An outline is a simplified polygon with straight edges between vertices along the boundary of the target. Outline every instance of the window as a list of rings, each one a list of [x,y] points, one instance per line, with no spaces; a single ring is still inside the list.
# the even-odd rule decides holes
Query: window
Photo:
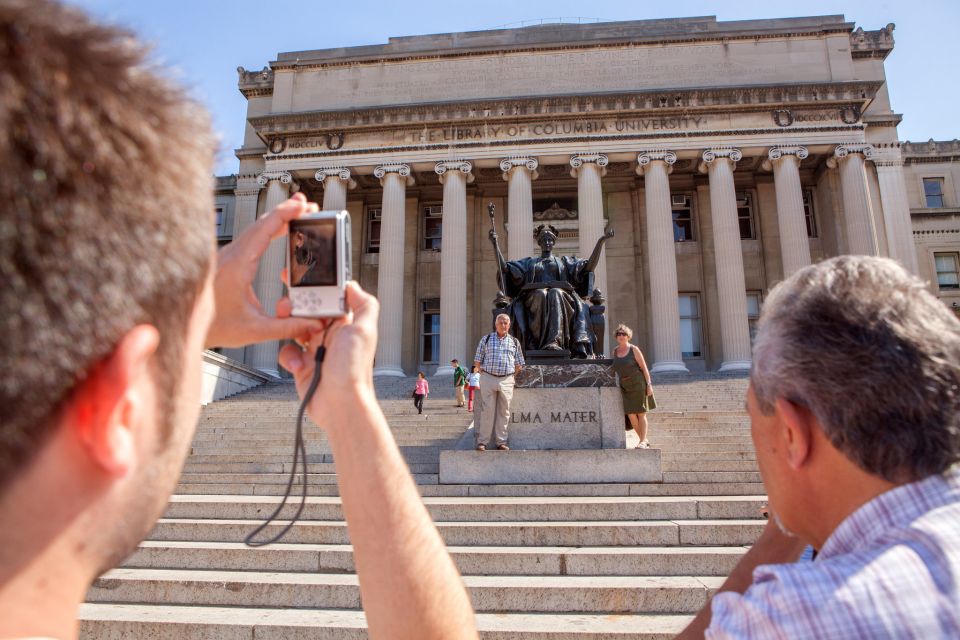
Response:
[[[215,207],[215,223],[218,236],[223,234],[224,217],[224,207],[220,205]]]
[[[755,239],[755,235],[753,222],[752,201],[751,193],[747,192],[737,192],[736,197],[738,220],[741,239]]]
[[[366,253],[379,253],[380,243],[381,220],[382,208],[367,208],[367,238]]]
[[[702,357],[701,336],[701,320],[699,310],[698,294],[679,294],[680,331],[681,351],[683,357]]]
[[[960,289],[960,254],[956,253],[934,253],[939,290],[953,290]]]
[[[761,296],[760,292],[747,292],[747,308],[748,326],[751,343],[752,344],[757,331],[757,324],[760,316]]]
[[[923,183],[925,199],[926,208],[944,208],[943,191],[943,178],[923,178]]]
[[[672,209],[673,225],[675,242],[682,242],[694,240],[692,209],[692,198],[688,195],[679,194],[672,196]]]
[[[421,362],[427,364],[433,364],[438,363],[439,359],[440,337],[440,302],[438,298],[424,299],[421,304],[422,310],[422,353]]]
[[[424,222],[423,231],[423,249],[437,251],[441,251],[442,225],[442,205],[433,204],[423,207]]]
[[[804,190],[802,193],[802,198],[808,238],[814,238],[818,237],[817,232],[817,226],[814,212],[813,197],[812,191],[808,190]]]

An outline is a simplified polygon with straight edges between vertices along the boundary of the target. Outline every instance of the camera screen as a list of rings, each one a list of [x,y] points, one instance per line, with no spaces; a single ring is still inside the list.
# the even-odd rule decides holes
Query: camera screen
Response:
[[[290,268],[289,278],[292,287],[309,286],[337,286],[336,223],[336,219],[306,219],[289,222]]]

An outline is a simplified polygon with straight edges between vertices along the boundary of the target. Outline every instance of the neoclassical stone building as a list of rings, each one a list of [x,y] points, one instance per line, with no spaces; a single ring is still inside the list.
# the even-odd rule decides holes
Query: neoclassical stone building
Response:
[[[239,88],[248,101],[248,117],[238,176],[218,180],[218,206],[222,237],[234,235],[297,189],[330,209],[348,209],[353,219],[353,270],[362,285],[379,296],[382,306],[376,373],[387,376],[446,370],[451,357],[470,361],[478,339],[490,329],[497,288],[487,205],[495,205],[497,228],[507,260],[533,255],[535,226],[548,223],[560,229],[559,252],[587,255],[608,225],[615,230],[597,271],[597,286],[607,299],[608,322],[630,324],[654,371],[740,370],[750,367],[751,329],[767,291],[780,279],[812,261],[844,253],[889,255],[932,281],[949,280],[947,254],[957,256],[958,234],[937,235],[911,223],[911,210],[921,199],[914,166],[947,149],[900,144],[885,81],[884,61],[894,47],[893,25],[867,32],[839,15],[733,22],[702,18],[546,26],[397,38],[384,45],[283,53],[260,72],[239,69]],[[267,308],[282,294],[283,246],[278,241],[263,259],[256,287]],[[226,353],[262,370],[276,370],[277,344],[265,344]],[[941,177],[941,206],[957,207],[953,146]],[[955,208],[947,216],[927,213],[936,229],[957,227]]]

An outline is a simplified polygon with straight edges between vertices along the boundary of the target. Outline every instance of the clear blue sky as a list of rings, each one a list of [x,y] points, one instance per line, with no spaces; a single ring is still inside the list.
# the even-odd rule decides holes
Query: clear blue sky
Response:
[[[956,0],[837,1],[805,0],[799,2],[675,0],[671,2],[552,0],[490,0],[482,4],[431,0],[378,2],[359,0],[340,2],[306,0],[296,3],[206,0],[69,0],[101,19],[125,25],[154,46],[155,58],[176,68],[180,78],[211,111],[222,142],[216,170],[218,174],[235,173],[239,165],[232,151],[242,144],[246,102],[237,89],[236,66],[259,70],[281,52],[345,46],[385,43],[389,37],[487,29],[531,19],[577,16],[606,21],[716,15],[718,20],[790,17],[800,15],[842,14],[866,30],[876,30],[891,22],[896,23],[894,52],[885,62],[893,109],[905,117],[899,129],[901,140],[953,139],[960,137],[960,125],[950,113],[960,101],[960,84],[956,80],[957,53],[956,28],[960,21],[960,3]]]

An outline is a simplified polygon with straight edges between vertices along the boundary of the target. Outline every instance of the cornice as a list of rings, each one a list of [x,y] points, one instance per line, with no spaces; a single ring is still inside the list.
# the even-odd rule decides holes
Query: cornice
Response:
[[[524,122],[551,117],[597,117],[611,112],[621,117],[627,114],[649,114],[664,117],[735,110],[739,112],[762,112],[784,107],[820,109],[854,105],[862,112],[883,84],[880,80],[857,82],[764,85],[751,87],[724,87],[626,92],[462,101],[409,105],[396,105],[372,108],[273,114],[251,118],[249,122],[263,139],[285,134],[351,130],[378,131],[416,128],[428,123],[454,122],[459,125],[470,123]]]
[[[417,51],[383,51],[344,57],[279,59],[270,63],[272,70],[305,70],[414,61],[426,61],[487,55],[491,54],[540,53],[618,48],[641,46],[658,46],[699,42],[724,44],[735,41],[752,41],[797,38],[817,38],[840,33],[851,34],[852,23],[838,22],[805,27],[789,27],[767,30],[747,29],[740,31],[704,31],[691,33],[624,37],[592,38],[572,43],[527,43],[495,44],[459,48],[443,42],[435,48]],[[881,41],[873,35],[879,32],[866,32],[858,30],[865,35],[864,44],[860,45],[858,52],[867,53],[879,47],[873,43]],[[306,56],[315,52],[290,52],[287,56]]]
[[[894,48],[893,32],[895,28],[895,23],[889,23],[885,27],[875,31],[865,31],[860,26],[850,34],[850,50],[852,59],[877,59],[884,60]]]

